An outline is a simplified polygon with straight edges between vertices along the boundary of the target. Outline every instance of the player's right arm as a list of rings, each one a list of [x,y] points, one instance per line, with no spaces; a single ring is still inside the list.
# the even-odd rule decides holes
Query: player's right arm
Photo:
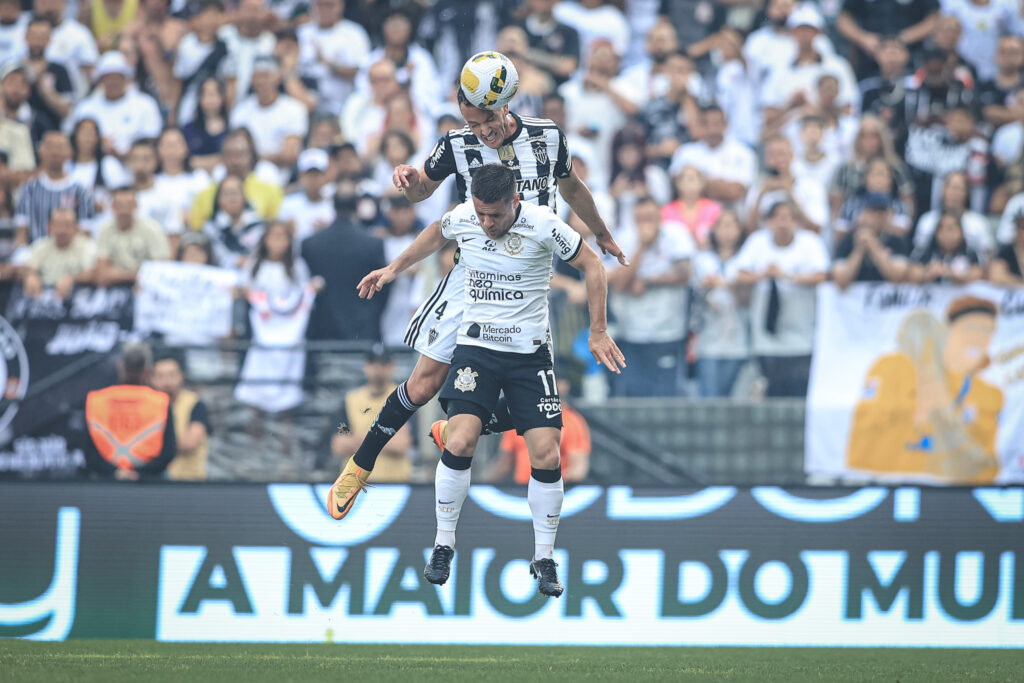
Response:
[[[402,191],[410,202],[415,203],[422,201],[433,194],[444,179],[457,171],[455,162],[454,153],[448,136],[444,135],[438,141],[422,167],[418,169],[408,164],[402,164],[396,167],[393,174],[393,183],[398,190]]]
[[[581,243],[578,254],[567,262],[584,274],[590,319],[589,348],[596,362],[617,374],[626,367],[624,355],[607,332],[607,282],[605,269],[596,252],[585,243]]]
[[[384,286],[392,281],[405,270],[439,250],[444,244],[446,238],[442,235],[441,221],[435,221],[420,233],[411,245],[386,267],[372,271],[363,278],[357,286],[358,293],[360,298],[371,299],[376,292],[381,291]]]

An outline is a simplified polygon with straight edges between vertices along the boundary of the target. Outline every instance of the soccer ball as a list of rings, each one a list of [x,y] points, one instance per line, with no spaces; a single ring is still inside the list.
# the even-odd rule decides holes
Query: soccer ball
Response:
[[[460,88],[468,102],[475,107],[488,110],[502,108],[510,102],[518,89],[518,73],[511,60],[503,54],[491,51],[477,53],[465,63],[460,76]]]

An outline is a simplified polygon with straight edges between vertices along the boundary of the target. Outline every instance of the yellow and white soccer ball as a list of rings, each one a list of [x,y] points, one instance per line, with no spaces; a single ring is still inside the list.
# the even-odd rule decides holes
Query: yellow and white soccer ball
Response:
[[[465,63],[460,76],[460,87],[469,104],[482,109],[500,109],[509,103],[516,93],[518,86],[518,73],[511,60],[503,54],[492,51],[477,53]]]

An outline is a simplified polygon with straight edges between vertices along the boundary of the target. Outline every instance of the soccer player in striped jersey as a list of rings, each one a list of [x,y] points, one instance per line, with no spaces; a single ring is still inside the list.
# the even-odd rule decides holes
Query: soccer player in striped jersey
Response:
[[[414,204],[430,196],[447,176],[455,174],[461,200],[470,201],[472,178],[477,169],[489,163],[501,163],[515,173],[519,200],[554,208],[557,189],[594,235],[601,250],[614,256],[626,265],[625,257],[598,212],[589,189],[574,173],[566,136],[552,120],[518,116],[509,110],[509,102],[515,94],[518,78],[510,59],[498,53],[486,52],[471,57],[463,68],[458,93],[459,107],[467,125],[441,136],[422,168],[399,164],[393,175],[393,182]],[[329,493],[327,504],[332,518],[342,519],[365,486],[380,451],[401,426],[439,391],[448,373],[464,305],[463,298],[465,271],[457,262],[415,314],[407,331],[406,342],[420,354],[409,378],[389,396],[355,455],[347,462]],[[361,293],[370,298],[379,289],[375,280],[370,287],[362,287]],[[491,425],[495,431],[509,427]]]

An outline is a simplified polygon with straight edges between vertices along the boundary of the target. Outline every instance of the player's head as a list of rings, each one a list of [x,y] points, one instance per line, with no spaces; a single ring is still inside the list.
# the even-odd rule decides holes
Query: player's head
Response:
[[[484,231],[492,239],[499,238],[508,232],[516,218],[519,203],[515,175],[510,169],[500,164],[486,164],[479,168],[472,178],[472,190],[474,209]]]
[[[466,62],[461,72],[457,97],[460,109],[472,132],[489,148],[498,148],[511,132],[508,114],[508,105],[518,89],[518,72],[509,57],[493,51],[476,54]]]

